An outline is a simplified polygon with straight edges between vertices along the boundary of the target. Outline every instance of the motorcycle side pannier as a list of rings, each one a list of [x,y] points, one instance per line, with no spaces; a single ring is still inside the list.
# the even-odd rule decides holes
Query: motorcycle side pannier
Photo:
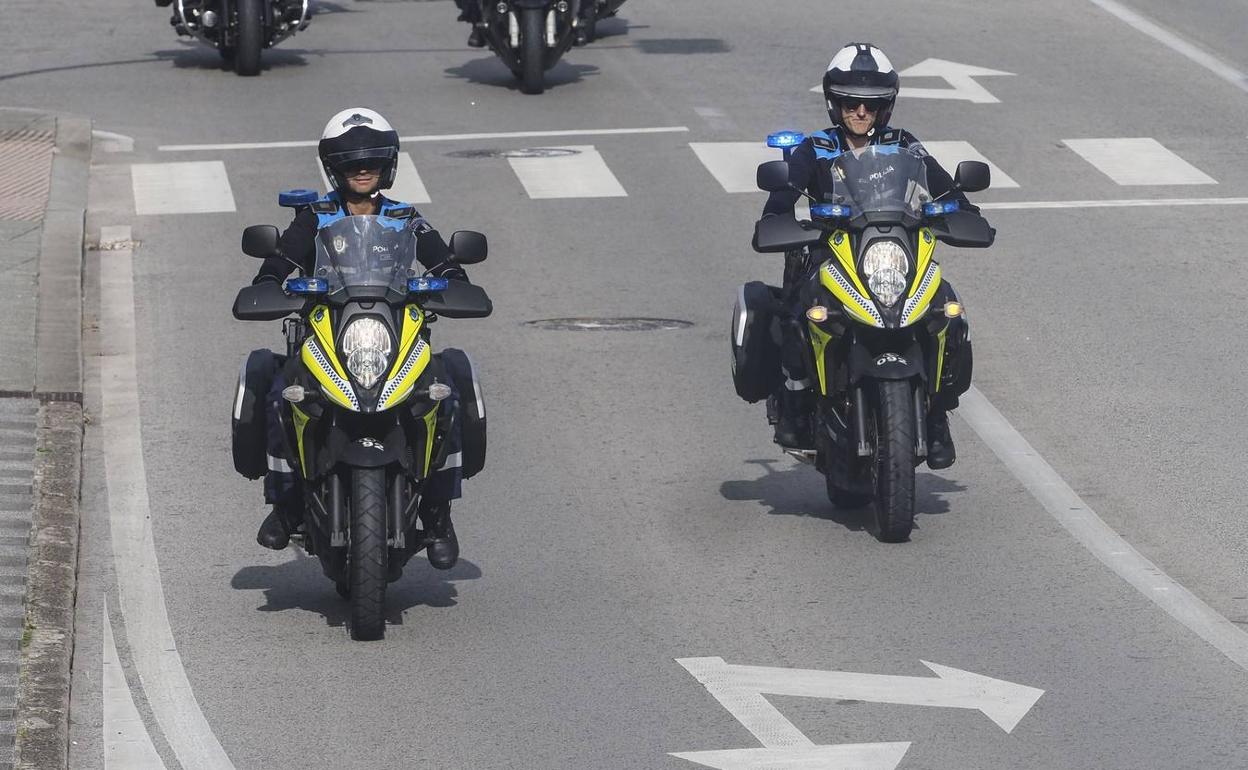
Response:
[[[737,394],[745,401],[752,403],[765,399],[778,387],[782,380],[780,361],[781,351],[772,307],[775,301],[772,288],[761,282],[754,281],[741,285],[732,317],[732,375]]]
[[[465,479],[471,478],[481,471],[485,464],[487,444],[486,411],[478,376],[469,356],[461,350],[454,348],[445,348],[438,354],[451,379],[459,398],[459,417],[461,422],[462,474]]]
[[[240,371],[238,386],[233,406],[232,421],[232,454],[236,471],[248,479],[258,479],[264,476],[267,470],[265,400],[274,378],[285,358],[265,349],[250,352]]]

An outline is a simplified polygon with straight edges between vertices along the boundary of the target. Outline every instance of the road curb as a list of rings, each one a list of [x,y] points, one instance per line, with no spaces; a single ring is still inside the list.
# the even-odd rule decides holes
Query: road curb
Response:
[[[57,115],[48,204],[41,227],[36,302],[33,392],[9,395],[33,397],[41,402],[37,426],[32,495],[33,504],[25,599],[25,624],[22,640],[15,715],[14,767],[26,770],[62,770],[68,763],[68,730],[79,536],[79,512],[83,432],[82,295],[83,246],[92,136],[90,119]]]
[[[28,561],[25,632],[22,639],[20,676],[17,695],[15,755],[14,767],[23,770],[50,770],[68,767],[68,716],[74,634],[74,609],[76,596],[83,419],[82,405],[72,402],[52,402],[41,406],[37,434],[31,545]]]

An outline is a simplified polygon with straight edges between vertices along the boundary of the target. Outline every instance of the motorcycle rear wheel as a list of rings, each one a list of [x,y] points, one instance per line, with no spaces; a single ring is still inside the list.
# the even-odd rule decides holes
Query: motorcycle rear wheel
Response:
[[[353,639],[366,641],[384,638],[385,629],[385,605],[387,582],[387,503],[385,470],[377,468],[357,468],[352,470],[351,487],[351,511],[349,558],[350,632]]]
[[[872,476],[874,491],[873,510],[880,540],[891,543],[905,542],[909,539],[913,528],[915,508],[915,474],[914,451],[916,430],[912,391],[913,385],[908,381],[880,381],[878,385],[878,398],[869,417],[875,428]]]
[[[237,34],[234,55],[235,72],[241,76],[254,76],[260,74],[260,61],[264,29],[263,0],[237,0]]]
[[[544,20],[542,12],[537,9],[522,9],[520,39],[521,74],[521,90],[526,94],[541,94],[544,90],[544,61],[545,51]]]

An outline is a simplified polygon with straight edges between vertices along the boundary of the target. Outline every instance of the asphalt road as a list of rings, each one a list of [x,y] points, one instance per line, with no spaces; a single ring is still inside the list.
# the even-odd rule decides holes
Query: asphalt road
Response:
[[[907,545],[877,543],[860,514],[832,510],[818,475],[777,452],[760,408],[737,401],[728,376],[727,324],[736,285],[749,279],[779,280],[779,260],[753,254],[747,245],[762,194],[725,192],[688,144],[753,141],[778,128],[825,125],[816,85],[833,50],[851,38],[876,41],[902,70],[932,57],[1012,73],[977,79],[999,102],[902,98],[892,121],[929,140],[969,142],[1019,184],[978,194],[999,234],[993,250],[936,253],[966,303],[975,334],[977,387],[1104,521],[1158,567],[1236,625],[1248,623],[1242,380],[1248,349],[1240,250],[1246,205],[1032,208],[1030,202],[1248,197],[1248,103],[1242,90],[1088,1],[855,3],[631,0],[598,44],[570,52],[540,98],[521,95],[500,63],[465,45],[451,2],[323,2],[309,30],[267,54],[264,75],[244,80],[221,70],[214,51],[175,41],[164,12],[138,0],[8,0],[0,27],[0,104],[72,111],[135,141],[132,152],[95,151],[88,230],[130,225],[137,249],[87,253],[89,411],[105,415],[100,376],[117,350],[108,283],[131,258],[141,457],[165,608],[193,699],[233,767],[693,768],[669,753],[756,748],[761,744],[676,659],[715,657],[742,665],[932,678],[926,660],[1045,691],[1011,731],[969,709],[876,703],[868,696],[768,698],[815,745],[910,742],[902,767],[1240,767],[1248,765],[1248,673],[1115,574],[1077,542],[960,419],[953,423],[960,461],[944,473],[920,472],[918,531]],[[438,140],[406,144],[433,201],[420,208],[444,232],[467,227],[490,235],[491,259],[471,271],[496,302],[492,319],[438,323],[434,342],[469,349],[484,372],[491,428],[489,465],[455,509],[463,560],[448,574],[415,559],[391,593],[393,616],[384,643],[352,644],[343,626],[346,609],[311,558],[261,550],[252,538],[264,511],[259,486],[232,473],[227,418],[238,364],[249,349],[281,344],[278,326],[234,322],[228,308],[257,265],[236,251],[244,225],[287,220],[275,192],[319,183],[311,148],[162,151],[160,146],[314,140],[329,115],[352,104],[377,108],[406,135],[676,127],[684,132],[530,139]],[[136,627],[118,587],[133,579],[109,519],[123,492],[108,475],[132,463],[101,419],[88,427],[72,767],[105,767],[105,723],[104,604],[143,729],[166,767],[177,768],[179,743],[135,662]],[[452,152],[593,144],[628,197],[532,200],[504,160],[455,157]],[[236,211],[198,214],[136,214],[132,163],[223,162]],[[1064,139],[1151,137],[1217,184],[1122,186],[1071,150]],[[1248,10],[1225,2],[1180,15],[1166,4],[1133,0],[1131,7],[1234,68],[1248,69],[1242,41]],[[525,322],[567,316],[676,318],[692,327],[644,332],[547,332]],[[939,78],[911,78],[905,86],[946,87]]]

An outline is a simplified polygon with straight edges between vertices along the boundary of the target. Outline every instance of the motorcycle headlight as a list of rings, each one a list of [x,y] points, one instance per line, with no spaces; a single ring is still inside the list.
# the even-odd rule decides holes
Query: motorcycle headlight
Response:
[[[877,241],[868,248],[863,258],[862,271],[868,278],[868,287],[885,306],[893,306],[907,287],[906,277],[909,269],[909,261],[904,249],[894,241]]]
[[[366,317],[353,320],[344,331],[340,344],[341,349],[346,358],[347,369],[360,385],[366,389],[374,386],[387,370],[391,353],[391,337],[384,323],[376,319]]]

